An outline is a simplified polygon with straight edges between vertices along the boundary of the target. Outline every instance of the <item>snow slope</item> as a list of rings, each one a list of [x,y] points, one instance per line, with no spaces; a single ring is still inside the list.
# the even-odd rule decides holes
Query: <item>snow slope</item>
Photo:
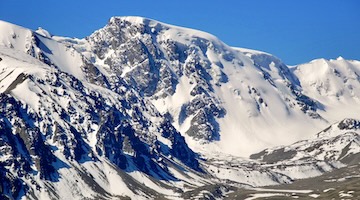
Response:
[[[357,114],[359,111],[360,93],[359,89],[360,83],[360,62],[355,60],[346,60],[340,57],[335,60],[328,60],[322,59],[314,60],[309,63],[299,65],[293,68],[295,75],[299,78],[302,87],[305,94],[321,103],[324,107],[323,111],[318,111],[322,116],[326,116],[326,118],[331,124],[344,118],[360,118]]]

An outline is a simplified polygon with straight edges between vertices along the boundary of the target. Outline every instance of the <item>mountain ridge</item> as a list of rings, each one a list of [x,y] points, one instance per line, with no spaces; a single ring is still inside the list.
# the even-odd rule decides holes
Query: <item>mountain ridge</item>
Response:
[[[290,68],[279,59],[268,53],[229,46],[210,34],[137,17],[113,17],[105,27],[82,39],[54,36],[43,29],[34,31],[0,21],[0,92],[1,103],[0,126],[2,131],[0,164],[3,183],[0,188],[10,198],[17,198],[25,195],[32,199],[42,198],[126,198],[185,198],[185,193],[204,195],[198,188],[216,187],[210,196],[218,192],[221,198],[233,187],[260,186],[291,182],[295,179],[313,176],[356,162],[358,149],[355,142],[341,150],[356,153],[345,161],[333,163],[324,158],[301,161],[281,149],[259,152],[266,147],[289,144],[302,140],[307,145],[326,145],[324,141],[336,143],[341,139],[346,140],[352,136],[334,128],[340,137],[315,141],[308,139],[336,121],[356,116],[358,94],[360,66],[358,61],[347,61],[342,59],[326,61],[320,60]],[[272,159],[266,159],[254,156],[250,160],[241,156],[257,153]],[[308,69],[315,64],[320,66],[318,72],[311,74]],[[302,174],[291,174],[294,165],[303,170]],[[79,185],[71,194],[67,192],[72,184]],[[271,157],[280,157],[285,162],[279,163]],[[122,185],[121,191],[114,188],[114,184]],[[316,75],[323,77],[314,83]],[[342,115],[338,116],[338,110],[343,110]],[[112,177],[105,174],[119,174]]]

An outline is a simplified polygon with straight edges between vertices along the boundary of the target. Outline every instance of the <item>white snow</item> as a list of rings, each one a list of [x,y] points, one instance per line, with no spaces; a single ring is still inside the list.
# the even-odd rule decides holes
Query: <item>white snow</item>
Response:
[[[40,48],[45,48],[45,55],[49,57],[54,63],[57,66],[63,71],[68,73],[76,77],[81,80],[84,80],[84,76],[81,67],[82,63],[82,59],[81,54],[79,54],[76,50],[71,47],[67,47],[63,44],[50,39],[40,36],[38,37],[40,41],[44,46],[40,45]]]
[[[95,148],[95,146],[97,142],[97,140],[96,136],[98,129],[99,131],[99,126],[95,124],[91,124],[91,127],[92,131],[88,133],[88,137],[90,146],[94,148]]]
[[[353,197],[352,192],[354,191],[349,191],[345,193],[344,191],[340,191],[339,193],[339,197],[351,197],[349,198]]]
[[[39,27],[35,32],[45,37],[51,38],[51,34],[46,30],[41,27]]]
[[[298,193],[305,194],[310,193],[313,191],[311,190],[288,190],[276,189],[260,188],[252,188],[252,190],[264,192],[274,192],[289,193]]]
[[[16,49],[20,51],[24,51],[28,48],[30,47],[30,42],[32,39],[32,32],[28,29],[3,21],[0,20],[0,46],[3,46]]]
[[[245,200],[252,200],[260,198],[268,197],[279,196],[286,196],[285,194],[281,193],[260,193],[256,194],[251,194],[251,197],[246,198]]]
[[[180,123],[179,121],[179,117],[182,105],[183,105],[190,102],[194,97],[191,96],[189,92],[193,86],[190,84],[190,80],[187,77],[183,76],[180,78],[174,94],[163,99],[160,98],[156,100],[151,100],[152,103],[157,109],[160,113],[164,114],[168,111],[173,117],[174,115],[174,122],[173,124],[175,128],[181,132],[183,132],[187,131],[191,124],[190,125],[191,118],[186,119],[184,122]]]
[[[310,194],[309,196],[313,198],[317,198],[321,195],[317,194]]]

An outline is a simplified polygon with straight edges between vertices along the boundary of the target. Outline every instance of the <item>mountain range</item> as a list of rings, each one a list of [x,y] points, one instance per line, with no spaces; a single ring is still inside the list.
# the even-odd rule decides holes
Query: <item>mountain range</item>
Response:
[[[170,25],[142,17],[112,17],[106,25],[84,39],[56,36],[41,28],[35,31],[0,20],[0,191],[2,199],[204,199],[229,198],[240,189],[292,183],[297,180],[317,177],[332,171],[347,168],[358,164],[360,160],[360,122],[357,118],[360,111],[360,62],[340,57],[334,60],[319,59],[294,66],[288,66],[271,54],[259,51],[229,46],[214,36],[205,32]],[[357,190],[352,196],[360,195]]]

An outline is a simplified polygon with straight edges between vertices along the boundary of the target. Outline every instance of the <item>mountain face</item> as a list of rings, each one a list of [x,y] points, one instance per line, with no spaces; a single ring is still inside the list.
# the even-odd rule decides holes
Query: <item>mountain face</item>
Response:
[[[242,53],[240,49],[235,49],[226,45],[213,36],[202,32],[171,26],[147,19],[130,17],[131,18],[112,18],[107,25],[80,42],[73,41],[73,46],[85,55],[94,63],[99,72],[96,76],[104,77],[110,88],[116,88],[116,84],[121,80],[125,81],[141,94],[143,98],[151,102],[162,115],[166,116],[179,131],[191,142],[193,147],[216,143],[216,147],[222,151],[234,155],[246,155],[250,151],[259,150],[250,147],[261,148],[268,145],[268,141],[276,135],[279,139],[284,137],[279,132],[284,131],[284,125],[293,120],[301,120],[314,127],[313,123],[324,125],[325,121],[316,111],[322,106],[314,100],[303,94],[298,78],[279,59],[264,53],[251,51]],[[299,138],[302,133],[296,132],[294,127],[288,129],[293,132],[293,138]],[[269,124],[274,131],[269,133],[268,129]],[[233,141],[237,141],[241,145],[232,145]]]
[[[138,17],[112,17],[105,27],[82,39],[53,36],[44,29],[35,31],[0,21],[0,190],[3,198],[18,199],[24,196],[30,199],[61,199],[184,198],[222,198],[236,188],[291,183],[296,179],[316,176],[332,170],[359,162],[359,136],[360,122],[356,120],[360,102],[360,62],[342,59],[328,60],[321,59],[293,67],[288,67],[273,55],[253,50],[230,47],[208,33],[169,25],[152,20]],[[243,157],[251,154],[250,159]],[[274,145],[290,145],[278,147]]]
[[[305,64],[299,65],[293,69],[294,74],[299,78],[303,89],[303,93],[318,101],[324,108],[318,112],[330,122],[339,121],[345,118],[358,118],[357,114],[359,101],[359,90],[357,89],[359,85],[360,76],[360,62],[353,60],[346,60],[340,57],[335,60],[318,59]]]
[[[125,82],[119,81],[114,91],[86,81],[85,66],[87,60],[70,48],[28,30],[12,26],[9,28],[17,28],[16,37],[12,37],[16,43],[11,43],[10,47],[2,47],[0,51],[1,61],[1,105],[0,109],[1,141],[3,164],[3,176],[7,177],[1,189],[5,194],[10,191],[15,199],[27,191],[33,193],[40,188],[47,188],[41,183],[37,182],[36,178],[47,181],[58,182],[60,178],[73,175],[78,185],[85,184],[87,180],[77,181],[81,176],[93,181],[93,175],[109,185],[110,183],[98,163],[114,168],[110,173],[116,173],[116,169],[128,172],[137,171],[144,173],[161,180],[178,180],[168,168],[169,162],[181,162],[172,164],[175,169],[183,171],[185,167],[198,172],[202,172],[195,153],[186,144],[183,136],[149,103],[145,100]],[[65,186],[58,185],[52,190],[46,191],[51,199],[59,197],[55,190]],[[53,52],[58,52],[64,59],[68,57],[79,61],[74,68],[71,64],[72,60],[62,60]],[[94,163],[91,167],[96,174],[92,174],[80,163]],[[27,176],[25,182],[21,181],[15,177],[7,176],[12,173],[16,173],[18,177]],[[11,47],[18,46],[23,42],[26,52]],[[69,168],[76,168],[76,175],[65,171]],[[90,182],[90,186],[103,188],[97,182]],[[34,188],[27,188],[26,181],[29,181]],[[6,27],[10,24],[1,24]]]

